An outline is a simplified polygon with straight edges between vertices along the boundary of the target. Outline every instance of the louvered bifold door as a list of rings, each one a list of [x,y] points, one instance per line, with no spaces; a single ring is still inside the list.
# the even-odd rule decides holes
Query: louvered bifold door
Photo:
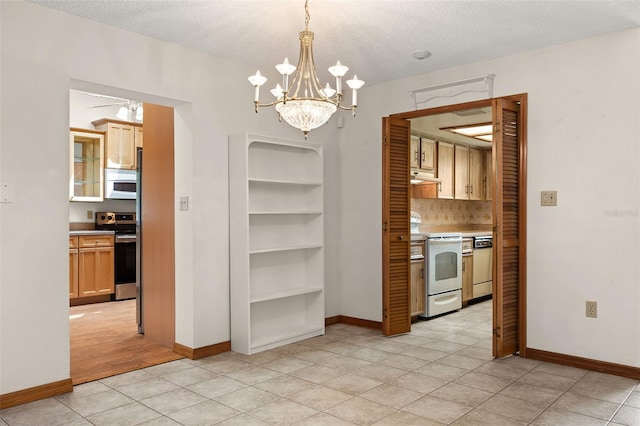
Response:
[[[494,205],[494,322],[493,356],[500,357],[516,353],[519,348],[520,331],[519,326],[519,312],[522,296],[520,292],[524,276],[524,216],[525,193],[524,188],[524,146],[522,142],[522,120],[519,104],[509,100],[495,99],[493,104],[494,140],[493,154],[495,194]]]
[[[409,332],[411,328],[410,307],[410,236],[409,229],[410,195],[409,174],[410,122],[406,120],[388,117],[383,119],[383,147],[382,158],[383,162],[382,179],[383,185],[382,192],[383,212],[382,217],[383,267],[383,334],[390,335]]]

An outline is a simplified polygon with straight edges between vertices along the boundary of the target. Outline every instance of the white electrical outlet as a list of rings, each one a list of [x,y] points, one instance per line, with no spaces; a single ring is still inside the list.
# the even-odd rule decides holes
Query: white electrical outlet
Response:
[[[9,183],[4,183],[0,184],[0,202],[5,203],[12,203],[13,201],[13,184]]]
[[[189,197],[187,196],[181,196],[179,200],[179,207],[180,211],[188,211],[189,209]]]
[[[93,220],[94,218],[94,212],[91,210],[87,210],[86,213],[86,218],[89,219]]]
[[[597,318],[597,302],[595,301],[586,301],[586,317],[593,318]]]
[[[541,191],[541,206],[557,206],[557,191]]]

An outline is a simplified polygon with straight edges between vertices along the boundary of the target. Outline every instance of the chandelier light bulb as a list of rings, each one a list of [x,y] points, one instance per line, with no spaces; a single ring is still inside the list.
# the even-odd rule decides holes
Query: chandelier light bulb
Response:
[[[293,73],[296,69],[296,66],[290,64],[287,57],[286,56],[282,64],[276,65],[276,68],[280,74],[285,75],[289,75]]]
[[[322,91],[323,93],[326,98],[331,98],[336,92],[336,90],[332,89],[329,84],[328,82],[325,87]]]
[[[348,67],[341,64],[339,60],[335,63],[337,64],[333,66],[328,68],[328,71],[335,77],[343,77],[347,73],[349,69]]]
[[[353,79],[349,80],[347,80],[347,84],[349,87],[350,88],[355,90],[359,89],[363,86],[365,82],[357,78],[357,75],[354,75]]]
[[[283,96],[283,92],[282,88],[279,83],[278,83],[275,88],[271,90],[272,95],[277,99],[279,99]]]
[[[258,86],[258,87],[264,84],[267,80],[267,78],[261,75],[260,71],[258,70],[255,75],[248,77],[248,79],[253,86]]]

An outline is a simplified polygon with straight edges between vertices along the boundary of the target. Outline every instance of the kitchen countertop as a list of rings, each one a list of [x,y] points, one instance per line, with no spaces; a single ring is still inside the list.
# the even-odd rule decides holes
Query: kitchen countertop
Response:
[[[114,231],[110,230],[70,230],[69,232],[70,236],[74,236],[93,235],[114,235],[115,233]]]

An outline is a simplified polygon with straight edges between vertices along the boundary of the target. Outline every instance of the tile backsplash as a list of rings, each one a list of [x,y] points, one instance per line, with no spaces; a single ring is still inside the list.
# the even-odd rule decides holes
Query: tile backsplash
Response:
[[[418,212],[421,216],[423,226],[440,225],[492,225],[492,201],[442,200],[444,199],[411,199],[411,210]]]

